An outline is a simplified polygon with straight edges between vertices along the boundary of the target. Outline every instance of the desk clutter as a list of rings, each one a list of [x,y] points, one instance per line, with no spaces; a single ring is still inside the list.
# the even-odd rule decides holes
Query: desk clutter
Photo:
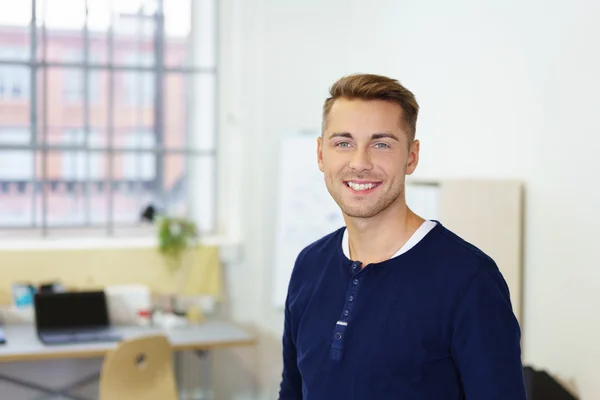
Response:
[[[205,300],[201,305],[196,300],[183,304],[177,297],[153,295],[150,289],[144,285],[112,285],[96,290],[70,290],[57,281],[36,286],[26,283],[13,284],[13,305],[3,310],[0,321],[6,324],[34,324],[39,340],[46,345],[55,344],[108,341],[118,341],[123,338],[114,332],[113,326],[150,326],[168,329],[187,326],[191,323],[198,324],[204,321],[204,306],[211,310],[213,304]]]

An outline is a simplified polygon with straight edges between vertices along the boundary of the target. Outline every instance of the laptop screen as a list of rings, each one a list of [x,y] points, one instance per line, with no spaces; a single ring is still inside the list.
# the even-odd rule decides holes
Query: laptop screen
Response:
[[[48,330],[69,329],[86,328],[108,326],[109,322],[105,293],[102,291],[89,291],[85,292],[49,293],[39,293],[35,295],[35,305],[36,325],[38,330]]]

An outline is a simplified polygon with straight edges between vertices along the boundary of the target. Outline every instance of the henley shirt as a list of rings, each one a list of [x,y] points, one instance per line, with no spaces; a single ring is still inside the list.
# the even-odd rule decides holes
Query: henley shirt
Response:
[[[520,345],[520,327],[512,309],[508,287],[495,262],[483,252],[435,221],[436,225],[417,243],[405,252],[385,261],[361,267],[362,262],[349,260],[342,249],[345,226],[304,248],[297,257],[291,277],[286,300],[283,340],[283,368],[279,400],[392,400],[526,400]]]

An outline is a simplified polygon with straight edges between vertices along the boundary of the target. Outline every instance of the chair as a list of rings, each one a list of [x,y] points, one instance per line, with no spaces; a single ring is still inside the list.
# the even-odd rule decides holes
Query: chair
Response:
[[[173,371],[171,346],[167,339],[160,335],[155,335],[122,341],[117,348],[106,355],[102,368],[99,386],[99,400],[178,400],[178,395]]]
[[[527,399],[532,400],[577,400],[578,398],[565,386],[558,380],[544,370],[537,370],[530,366],[524,366],[523,370],[527,393]]]

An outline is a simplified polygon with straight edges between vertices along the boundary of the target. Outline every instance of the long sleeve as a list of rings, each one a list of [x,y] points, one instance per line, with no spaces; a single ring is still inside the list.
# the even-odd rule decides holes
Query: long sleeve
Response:
[[[282,380],[280,384],[279,400],[291,400],[302,399],[302,381],[300,373],[297,366],[297,354],[295,344],[292,335],[292,318],[289,309],[289,294],[286,301],[285,310],[284,332],[282,340],[283,354],[283,365]]]
[[[508,288],[500,272],[495,265],[481,265],[472,279],[455,313],[452,343],[452,354],[460,374],[467,400],[527,400],[522,368],[519,325],[512,310]]]

